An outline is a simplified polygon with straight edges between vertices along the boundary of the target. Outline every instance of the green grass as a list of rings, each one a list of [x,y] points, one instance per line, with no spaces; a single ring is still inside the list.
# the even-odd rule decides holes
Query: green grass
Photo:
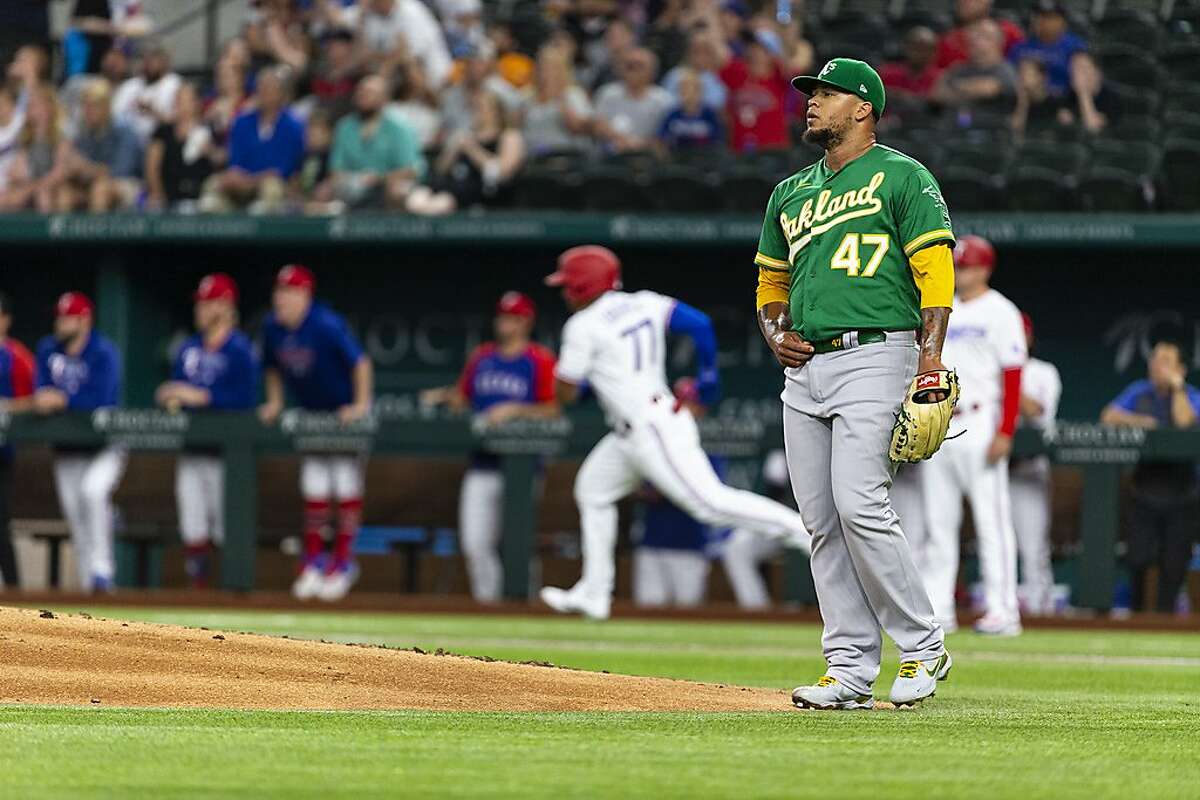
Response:
[[[615,797],[1031,798],[1200,797],[1200,635],[1032,630],[1017,640],[983,640],[964,633],[949,638],[957,667],[937,697],[916,712],[737,714],[618,714],[310,713],[0,707],[0,797],[426,797],[430,796]],[[95,615],[318,638],[431,648],[503,658],[547,660],[575,667],[783,688],[814,679],[822,669],[817,627],[761,623],[676,623],[620,620],[601,625],[566,619],[416,615],[97,609]],[[885,664],[876,695],[885,696],[896,665]]]

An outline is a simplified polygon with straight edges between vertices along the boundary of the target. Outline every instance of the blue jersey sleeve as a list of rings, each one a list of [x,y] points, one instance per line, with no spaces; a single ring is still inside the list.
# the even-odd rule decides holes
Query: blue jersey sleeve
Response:
[[[106,343],[96,349],[94,354],[89,361],[89,378],[75,395],[69,397],[68,408],[72,410],[85,410],[118,405],[121,380],[121,360],[114,347]]]
[[[186,377],[184,371],[184,355],[189,346],[186,340],[176,351],[174,355],[170,379],[173,381],[186,381]]]
[[[346,321],[340,317],[331,315],[333,323],[331,327],[337,351],[343,359],[347,368],[353,368],[364,355],[362,347],[355,337]]]
[[[1133,413],[1137,412],[1137,404],[1140,398],[1146,393],[1148,386],[1148,381],[1143,380],[1139,380],[1126,387],[1112,402],[1113,406],[1127,412]]]
[[[271,319],[268,319],[263,328],[261,338],[261,367],[265,369],[269,368],[278,369],[278,363],[276,355],[276,339],[274,325]]]
[[[690,337],[695,345],[698,364],[697,382],[702,402],[710,406],[720,400],[719,374],[717,367],[717,347],[715,333],[709,316],[685,303],[677,301],[672,311],[667,330]]]
[[[53,386],[49,369],[49,359],[54,350],[55,345],[52,337],[46,337],[40,341],[37,348],[35,376],[35,390]]]
[[[216,409],[241,410],[253,407],[257,398],[258,367],[252,349],[246,344],[240,342],[239,346],[230,348],[228,369],[219,381],[210,390],[210,407]]]

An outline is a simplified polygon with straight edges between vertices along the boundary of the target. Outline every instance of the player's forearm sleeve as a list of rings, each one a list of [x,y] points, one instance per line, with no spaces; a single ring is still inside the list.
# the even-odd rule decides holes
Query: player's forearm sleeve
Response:
[[[1005,368],[1002,373],[1002,390],[1001,419],[998,432],[1011,436],[1015,429],[1019,413],[1021,367]]]
[[[769,303],[776,302],[788,303],[789,299],[790,285],[790,273],[785,269],[760,264],[756,294],[757,308],[761,308]]]
[[[954,271],[952,251],[948,245],[936,244],[919,250],[912,255],[909,260],[914,279],[921,296],[920,308],[945,307],[952,307],[954,291]]]
[[[692,339],[695,346],[698,365],[697,381],[702,400],[709,406],[719,398],[719,382],[717,366],[717,348],[715,334],[710,317],[702,312],[682,302],[676,302],[667,325],[669,331],[685,335]]]

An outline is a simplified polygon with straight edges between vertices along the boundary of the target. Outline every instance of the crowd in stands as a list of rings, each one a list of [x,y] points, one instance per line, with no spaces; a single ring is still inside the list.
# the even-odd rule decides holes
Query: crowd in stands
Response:
[[[476,206],[715,209],[758,211],[772,182],[820,156],[801,142],[805,100],[788,82],[834,56],[861,57],[879,68],[889,95],[879,137],[934,167],[953,208],[1069,209],[1200,208],[1200,192],[1190,179],[1200,162],[1200,40],[1193,36],[1198,7],[1168,0],[1157,14],[1113,0],[1068,7],[1055,0],[952,0],[799,0],[511,0],[486,5],[479,0],[255,0],[238,36],[224,43],[209,74],[181,76],[137,0],[75,0],[69,28],[52,47],[44,3],[20,3],[1,13],[0,53],[8,78],[0,92],[0,211],[147,210],[338,213],[361,208],[435,215]],[[1160,168],[1168,158],[1183,171]]]

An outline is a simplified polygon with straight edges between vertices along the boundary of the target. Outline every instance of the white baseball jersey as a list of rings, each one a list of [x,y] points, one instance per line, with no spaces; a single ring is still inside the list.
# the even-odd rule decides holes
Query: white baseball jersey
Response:
[[[588,382],[596,394],[610,424],[637,421],[650,411],[653,398],[658,395],[670,395],[665,372],[666,331],[676,300],[648,290],[632,293],[609,291],[571,317],[565,325],[555,375],[562,380],[576,384]]]
[[[1062,387],[1059,370],[1051,363],[1031,357],[1022,368],[1021,393],[1034,399],[1042,406],[1042,414],[1034,419],[1022,418],[1023,423],[1040,430],[1048,430],[1052,427],[1056,418]]]
[[[950,368],[957,370],[961,386],[961,395],[958,408],[968,412],[978,406],[983,410],[994,410],[998,416],[1002,392],[1002,373],[1005,369],[1023,367],[1027,358],[1026,340],[1020,312],[1012,302],[993,289],[967,302],[955,297],[949,321],[942,361]]]

